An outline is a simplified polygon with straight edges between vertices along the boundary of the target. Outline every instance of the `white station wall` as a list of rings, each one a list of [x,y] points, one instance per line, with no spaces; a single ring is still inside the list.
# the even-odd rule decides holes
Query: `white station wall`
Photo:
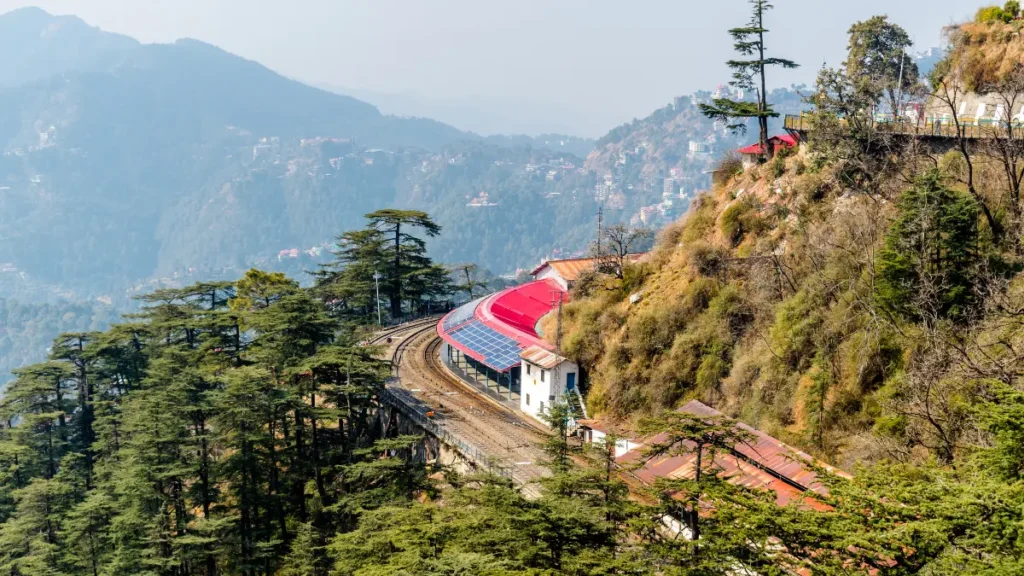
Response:
[[[540,421],[544,421],[542,416],[555,400],[565,401],[560,398],[566,393],[569,374],[575,374],[576,386],[579,386],[579,370],[576,364],[568,360],[564,361],[552,369],[545,369],[523,360],[521,364],[521,380],[520,407],[523,412]]]

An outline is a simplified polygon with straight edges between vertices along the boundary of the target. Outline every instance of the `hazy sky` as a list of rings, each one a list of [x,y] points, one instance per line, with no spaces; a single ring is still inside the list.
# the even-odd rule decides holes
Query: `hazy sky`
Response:
[[[676,95],[716,86],[729,78],[723,61],[733,56],[727,28],[743,24],[748,18],[748,0],[58,0],[0,0],[0,12],[31,4],[58,14],[76,14],[91,24],[149,42],[168,42],[183,37],[197,38],[262,63],[283,74],[314,83],[391,93],[409,91],[432,98],[533,101],[537,106],[570,110],[584,135],[598,136],[621,122],[646,115]],[[849,24],[881,12],[908,29],[920,49],[939,44],[941,27],[972,15],[984,0],[777,0],[768,21],[770,54],[793,59],[804,65],[798,71],[774,74],[773,85],[810,82],[824,60],[834,64],[843,58]]]

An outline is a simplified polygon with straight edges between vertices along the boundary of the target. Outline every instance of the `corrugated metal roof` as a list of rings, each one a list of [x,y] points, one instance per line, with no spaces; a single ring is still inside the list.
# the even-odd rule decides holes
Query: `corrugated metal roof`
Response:
[[[531,275],[537,275],[544,267],[549,266],[562,278],[567,281],[576,281],[585,272],[594,269],[599,259],[597,258],[577,258],[573,259],[553,260],[542,263],[531,272]],[[647,254],[628,254],[629,260],[635,262],[640,260]]]
[[[820,462],[809,455],[745,424],[737,422],[737,428],[750,433],[753,439],[750,443],[722,449],[715,454],[713,468],[720,469],[719,474],[734,484],[755,488],[771,489],[777,493],[777,502],[782,505],[799,497],[806,489],[822,495],[827,495],[828,491],[817,479],[816,473],[811,469],[811,465],[820,466],[839,476],[850,478],[849,474]],[[634,473],[642,481],[649,484],[659,477],[674,478],[693,478],[696,453],[689,452],[679,456],[665,456],[648,461]],[[692,401],[682,407],[678,411],[701,417],[724,417],[721,413],[697,401]],[[642,461],[644,448],[640,447],[623,455],[619,460],[622,464],[634,464]],[[808,497],[805,504],[816,509],[828,509],[827,505]],[[665,441],[667,435],[661,434],[647,440],[642,444],[651,444]]]
[[[551,352],[539,346],[534,345],[525,349],[520,352],[520,357],[530,363],[546,369],[552,369],[566,360],[566,359]]]
[[[708,461],[710,454],[705,452],[701,467],[706,471],[716,469],[719,476],[732,484],[754,490],[770,490],[776,493],[776,503],[781,506],[800,500],[803,492],[759,468],[738,458],[728,452],[720,451],[714,454],[712,462]],[[696,453],[688,453],[687,455],[655,458],[634,472],[637,478],[646,484],[653,484],[657,478],[688,479],[695,479]],[[642,453],[642,449],[635,449],[622,456],[619,461],[624,464],[631,464],[638,461]],[[803,503],[815,509],[828,509],[825,505],[808,497]]]
[[[742,422],[737,422],[737,427],[751,434],[754,439],[748,444],[737,445],[735,449],[739,454],[805,488],[826,495],[828,490],[818,482],[816,473],[810,468],[811,465],[823,468],[838,476],[849,478],[849,474],[815,459],[808,454],[788,445],[773,437]],[[697,401],[691,401],[678,410],[698,416],[723,417],[723,414]]]

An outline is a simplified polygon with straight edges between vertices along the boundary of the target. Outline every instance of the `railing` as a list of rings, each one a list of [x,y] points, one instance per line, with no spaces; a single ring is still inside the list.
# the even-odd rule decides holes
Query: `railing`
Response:
[[[573,389],[581,412],[584,419],[589,419],[585,405],[585,401],[579,389],[579,386],[575,386]]]
[[[380,394],[382,401],[391,405],[398,409],[419,427],[456,451],[476,465],[486,467],[489,471],[508,478],[513,476],[510,468],[497,465],[484,451],[454,436],[441,424],[429,418],[421,412],[420,407],[408,401],[392,390],[385,387]],[[398,379],[392,378],[387,382],[398,385]]]
[[[1008,127],[1006,122],[989,119],[976,119],[972,117],[961,117],[959,128],[950,120],[942,118],[927,118],[920,122],[912,122],[908,120],[878,119],[873,121],[876,129],[890,133],[925,138],[955,138],[976,139],[1004,137],[1002,131]],[[812,132],[814,128],[810,119],[802,115],[786,115],[783,126],[787,131],[804,132]],[[1014,121],[1013,126],[1018,130],[1024,129],[1024,124]]]

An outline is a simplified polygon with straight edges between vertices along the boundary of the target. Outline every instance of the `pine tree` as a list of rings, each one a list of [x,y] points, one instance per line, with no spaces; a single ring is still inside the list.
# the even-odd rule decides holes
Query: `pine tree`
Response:
[[[419,211],[390,209],[384,209],[365,215],[369,222],[369,227],[378,230],[391,240],[390,246],[383,253],[388,266],[384,272],[392,318],[399,318],[402,314],[402,303],[410,276],[430,266],[430,261],[425,257],[426,246],[423,240],[402,229],[419,228],[429,237],[435,237],[440,234],[441,227],[434,223],[427,213]]]
[[[717,98],[710,104],[700,104],[701,111],[709,118],[725,122],[730,129],[745,132],[747,119],[756,119],[759,127],[759,142],[765,158],[771,158],[772,152],[768,146],[768,120],[779,116],[768,102],[766,75],[766,68],[772,66],[780,66],[784,68],[795,68],[799,65],[790,60],[766,56],[765,34],[769,31],[764,27],[764,14],[774,7],[766,0],[750,0],[753,9],[750,23],[745,27],[730,29],[729,32],[735,41],[734,48],[740,55],[751,59],[731,60],[726,63],[734,71],[730,85],[742,90],[755,91],[757,98],[756,102],[734,100],[727,98]]]
[[[26,486],[14,492],[16,507],[15,515],[0,527],[0,570],[9,574],[22,576],[58,576],[68,573],[63,570],[61,533],[64,514],[70,503],[67,485],[57,480],[36,478]]]
[[[876,298],[880,305],[888,311],[912,320],[949,318],[962,321],[969,319],[977,307],[983,290],[981,271],[983,248],[978,228],[979,211],[977,202],[969,195],[954,191],[945,185],[938,171],[932,171],[920,177],[899,199],[899,215],[886,236],[885,245],[879,256]]]

